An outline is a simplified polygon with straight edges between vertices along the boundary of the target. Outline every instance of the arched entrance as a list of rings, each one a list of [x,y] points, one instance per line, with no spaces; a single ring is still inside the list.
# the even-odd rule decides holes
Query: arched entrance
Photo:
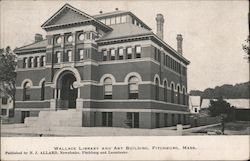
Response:
[[[61,109],[65,109],[76,108],[76,101],[78,93],[78,92],[77,88],[74,88],[73,84],[76,80],[76,78],[72,72],[70,71],[63,71],[65,72],[61,73],[58,79],[57,84],[58,93],[57,94],[58,101],[57,108]]]

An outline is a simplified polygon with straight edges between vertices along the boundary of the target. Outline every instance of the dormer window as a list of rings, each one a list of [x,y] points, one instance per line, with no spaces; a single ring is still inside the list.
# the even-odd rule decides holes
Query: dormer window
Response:
[[[127,15],[121,17],[121,23],[126,23],[127,21],[127,17],[125,16]]]
[[[115,17],[112,17],[111,20],[111,25],[114,24],[116,24],[116,20]]]
[[[110,18],[106,18],[106,25],[110,25],[111,23],[111,19]]]
[[[122,23],[121,22],[121,18],[122,17],[118,16],[116,18],[116,24]]]

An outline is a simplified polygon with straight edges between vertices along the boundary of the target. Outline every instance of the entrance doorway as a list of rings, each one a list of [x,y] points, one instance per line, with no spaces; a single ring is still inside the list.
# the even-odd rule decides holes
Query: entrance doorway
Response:
[[[60,92],[57,93],[58,95],[59,108],[62,109],[67,109],[76,108],[76,101],[78,92],[77,88],[74,88],[73,84],[76,80],[76,79],[72,72],[68,71],[62,73],[58,80],[58,88]]]

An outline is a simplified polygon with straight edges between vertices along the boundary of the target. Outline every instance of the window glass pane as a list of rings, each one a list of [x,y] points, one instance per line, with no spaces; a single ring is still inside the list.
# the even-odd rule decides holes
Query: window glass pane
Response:
[[[116,18],[116,24],[122,23],[121,22],[121,18],[122,17],[118,16]]]
[[[106,25],[110,25],[111,24],[111,20],[112,19],[108,18],[106,20]]]
[[[130,54],[132,53],[132,48],[130,47],[128,48],[127,49],[127,53]]]
[[[128,16],[125,15],[121,17],[121,23],[123,23],[127,22],[127,18],[126,17]]]
[[[115,49],[111,49],[111,60],[115,60]]]
[[[55,54],[57,55],[57,59],[60,58],[61,54],[62,53],[58,52]]]
[[[116,23],[115,20],[116,20],[115,17],[112,17],[111,20],[111,24],[115,24]]]
[[[5,105],[7,104],[8,100],[8,98],[7,97],[3,97],[2,100],[2,104]]]
[[[67,54],[68,52],[68,59],[70,63],[72,60],[72,51],[68,51]]]
[[[79,50],[80,60],[83,60],[84,58],[84,50],[82,49]]]
[[[136,46],[136,53],[141,53],[141,46]]]
[[[107,50],[103,51],[103,61],[106,61],[107,59],[107,51],[105,51]]]

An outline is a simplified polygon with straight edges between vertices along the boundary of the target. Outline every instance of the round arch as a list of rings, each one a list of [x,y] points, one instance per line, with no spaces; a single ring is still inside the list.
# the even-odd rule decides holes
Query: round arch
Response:
[[[158,74],[155,74],[154,79],[154,85],[156,83],[156,79],[158,79],[159,83],[160,86],[161,82],[160,84],[161,81],[160,78]]]
[[[134,76],[138,78],[139,82],[139,85],[142,81],[142,78],[140,74],[136,72],[130,72],[132,73],[128,73],[125,77],[124,81],[127,85],[128,84],[129,78],[132,76]]]
[[[114,83],[116,82],[115,78],[112,74],[106,73],[108,74],[104,74],[100,79],[100,83],[103,84],[104,84],[104,80],[108,77],[111,78],[113,84]]]
[[[42,87],[42,83],[45,82],[45,78],[42,78],[39,83],[39,87]]]
[[[70,72],[75,76],[76,80],[76,81],[79,85],[81,81],[81,77],[77,69],[69,67],[64,68],[60,69],[55,73],[53,80],[54,87],[56,87],[58,79],[59,77],[60,79],[60,76],[64,73],[62,72],[68,71]]]
[[[185,86],[182,86],[182,93],[185,94],[187,93],[186,88]]]
[[[168,87],[168,82],[167,78],[164,78],[163,80],[163,84],[164,88],[166,83],[166,87]]]
[[[171,89],[173,84],[173,88],[175,92],[176,87],[175,89],[175,83],[172,81],[171,80],[170,87]]]
[[[30,83],[30,86],[33,86],[33,82],[29,79],[24,79],[21,84],[21,87],[24,87],[25,83],[28,82]]]

